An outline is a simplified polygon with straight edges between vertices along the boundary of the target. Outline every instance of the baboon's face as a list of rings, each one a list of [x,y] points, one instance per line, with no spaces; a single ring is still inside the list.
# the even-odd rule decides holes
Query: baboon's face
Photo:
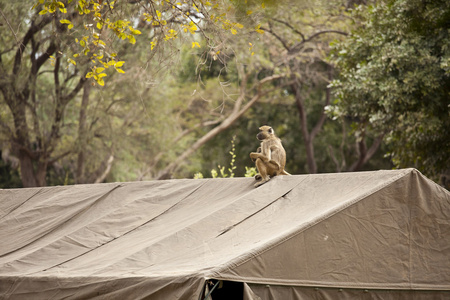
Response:
[[[273,129],[269,126],[266,126],[266,125],[259,128],[260,132],[256,135],[257,139],[261,141],[269,138],[274,135],[274,133]]]

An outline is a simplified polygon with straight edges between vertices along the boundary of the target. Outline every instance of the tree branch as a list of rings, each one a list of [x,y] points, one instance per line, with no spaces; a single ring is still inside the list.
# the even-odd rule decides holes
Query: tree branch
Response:
[[[16,40],[16,44],[19,44],[20,43],[16,34],[10,23],[6,17],[1,9],[0,8],[0,13],[4,19],[13,35],[15,40]]]
[[[295,28],[289,23],[285,21],[273,18],[271,19],[279,23],[283,24],[289,28],[294,32],[301,36],[302,40],[303,43],[305,41],[305,37],[304,34],[299,31]]]
[[[34,34],[41,30],[47,25],[52,22],[50,21],[53,19],[49,16],[44,16],[38,24],[35,24],[33,20],[29,29],[20,43],[15,56],[13,68],[13,74],[16,75],[18,74],[22,61],[23,53],[26,46],[32,38]]]
[[[363,165],[367,163],[374,154],[375,154],[379,147],[383,139],[384,135],[385,134],[381,134],[381,135],[377,137],[368,150],[366,144],[365,140],[365,136],[362,136],[361,141],[358,142],[359,156],[358,160],[351,165],[349,169],[352,172],[360,170]]]
[[[289,51],[290,49],[286,41],[273,31],[271,24],[270,22],[269,24],[269,28],[267,28],[261,27],[261,29],[266,31],[273,35],[275,38],[279,40],[285,49]]]
[[[322,31],[316,32],[316,33],[306,39],[304,39],[295,45],[290,49],[288,54],[291,55],[292,55],[300,51],[302,46],[306,43],[323,34],[334,33],[343,35],[347,36],[349,34],[347,33],[342,31],[336,30],[324,30]]]

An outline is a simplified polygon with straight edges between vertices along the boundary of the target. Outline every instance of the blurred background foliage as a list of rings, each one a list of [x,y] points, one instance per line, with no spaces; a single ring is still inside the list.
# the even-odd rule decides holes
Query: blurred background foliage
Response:
[[[40,6],[30,10],[36,1],[0,1],[1,16],[0,21],[0,143],[2,154],[0,164],[0,188],[176,178],[193,178],[197,172],[209,178],[212,169],[228,168],[234,158],[233,176],[244,176],[248,167],[254,167],[248,155],[260,145],[256,137],[260,125],[271,125],[282,141],[287,153],[287,171],[294,174],[356,171],[415,167],[437,182],[448,186],[449,158],[450,98],[448,32],[450,21],[450,4],[446,1],[403,0],[225,1],[213,1],[242,27],[233,32],[198,19],[196,33],[183,35],[181,30],[178,37],[151,49],[151,44],[161,27],[142,20],[143,9],[160,1],[134,1],[120,6],[120,18],[131,20],[135,29],[140,31],[135,44],[123,43],[110,35],[107,40],[117,53],[115,61],[124,61],[124,74],[108,71],[104,86],[84,75],[94,67],[88,59],[79,59],[75,65],[66,61],[76,50],[73,33],[57,22],[63,15],[39,15]],[[74,16],[75,33],[81,30],[87,19]],[[28,34],[32,35],[24,48],[20,48]],[[201,5],[203,1],[189,1]]]

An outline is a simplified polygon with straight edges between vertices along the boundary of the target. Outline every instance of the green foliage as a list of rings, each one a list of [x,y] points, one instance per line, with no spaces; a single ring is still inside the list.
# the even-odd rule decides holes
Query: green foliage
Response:
[[[379,1],[376,5],[367,7],[359,6],[354,12],[354,16],[361,24],[346,41],[335,44],[332,57],[341,73],[340,79],[332,82],[337,98],[330,112],[335,116],[360,122],[356,132],[363,132],[367,127],[386,135],[385,141],[389,144],[391,150],[389,154],[397,167],[417,167],[429,176],[435,176],[450,166],[450,137],[449,133],[450,123],[450,81],[448,64],[450,55],[450,2],[446,0],[427,1],[421,0],[395,0],[390,1]]]
[[[246,173],[245,171],[244,177],[252,177],[256,176],[257,172],[257,171],[256,167],[245,167]]]
[[[233,136],[231,143],[232,147],[230,152],[231,158],[229,166],[229,167],[226,172],[225,167],[226,166],[217,165],[218,171],[214,168],[210,171],[212,179],[213,178],[227,178],[227,177],[231,178],[235,177],[235,171],[236,167],[235,163],[236,159],[236,155],[235,140],[236,136]],[[197,179],[204,178],[203,174],[200,172],[198,172],[194,174],[194,179]]]

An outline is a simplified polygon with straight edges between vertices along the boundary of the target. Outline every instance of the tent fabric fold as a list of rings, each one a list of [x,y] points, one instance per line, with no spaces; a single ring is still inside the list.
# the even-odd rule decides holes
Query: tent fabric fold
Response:
[[[245,283],[243,299],[304,299],[310,293],[332,299],[335,292],[350,299],[365,289],[376,291],[392,291],[392,300],[398,294],[413,295],[411,299],[427,299],[428,294],[449,296],[450,283],[450,193],[426,178],[415,169],[350,173],[280,176],[257,188],[253,188],[254,178],[193,179],[65,186],[24,189],[0,190],[0,299],[26,299],[31,295],[36,299],[198,299],[207,279],[227,280]]]

